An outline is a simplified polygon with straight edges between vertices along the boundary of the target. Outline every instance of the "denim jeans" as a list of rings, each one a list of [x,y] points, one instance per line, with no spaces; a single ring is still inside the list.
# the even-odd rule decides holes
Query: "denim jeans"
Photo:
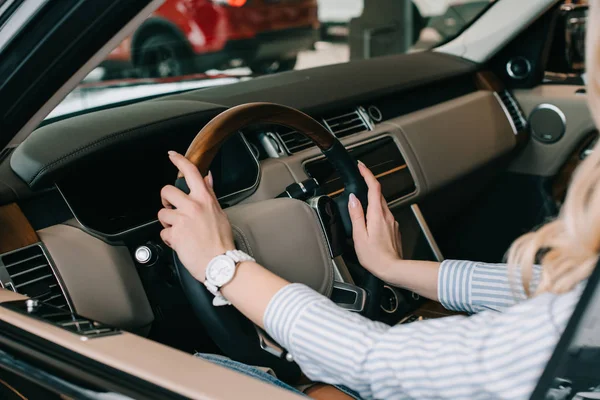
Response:
[[[293,392],[302,396],[307,397],[304,393],[278,379],[274,376],[258,368],[241,363],[220,355],[200,353],[197,353],[196,356],[216,364],[230,369],[270,384]],[[355,399],[360,400],[360,398],[357,393],[345,387],[336,385],[335,387]]]

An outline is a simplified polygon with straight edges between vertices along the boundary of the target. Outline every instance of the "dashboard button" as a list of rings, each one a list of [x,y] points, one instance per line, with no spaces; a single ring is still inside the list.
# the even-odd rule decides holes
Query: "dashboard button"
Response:
[[[139,246],[135,251],[134,256],[137,262],[144,265],[150,263],[154,256],[152,251],[149,246],[144,245],[143,246]]]

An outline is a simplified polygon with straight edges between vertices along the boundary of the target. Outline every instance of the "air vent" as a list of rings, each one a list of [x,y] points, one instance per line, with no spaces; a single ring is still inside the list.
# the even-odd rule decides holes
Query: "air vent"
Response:
[[[343,114],[339,114],[322,119],[324,127],[337,137],[340,138],[356,133],[372,129],[367,112],[361,108],[356,108],[353,110],[349,110]],[[288,128],[281,127],[276,131],[289,154],[291,154],[313,147],[312,141],[299,132]]]
[[[322,119],[325,125],[336,137],[341,138],[356,133],[365,131],[371,129],[365,118],[357,108],[353,110],[340,115],[338,115]]]
[[[80,336],[84,339],[91,339],[110,335],[121,334],[120,330],[72,313],[69,309],[58,308],[45,303],[29,299],[2,303],[0,307],[4,307],[16,312],[41,320]]]
[[[12,252],[0,256],[0,265],[4,265],[11,279],[15,291],[59,308],[69,310],[67,299],[50,265],[49,261],[40,245],[35,245]]]
[[[511,94],[507,89],[503,91],[498,93],[498,97],[503,105],[508,117],[512,120],[512,124],[516,134],[525,130],[527,126],[526,120],[519,106]]]
[[[292,154],[309,148],[314,146],[313,142],[305,136],[298,131],[287,128],[281,128],[276,131],[288,152]]]

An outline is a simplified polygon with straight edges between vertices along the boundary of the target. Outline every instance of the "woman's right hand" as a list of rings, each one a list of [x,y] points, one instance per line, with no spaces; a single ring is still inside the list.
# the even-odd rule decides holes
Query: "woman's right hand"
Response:
[[[354,246],[361,265],[382,280],[386,281],[395,262],[402,257],[401,240],[398,223],[395,219],[382,195],[380,183],[368,168],[359,162],[359,169],[368,187],[368,205],[366,217],[360,202],[354,194],[350,194],[349,205],[349,211],[353,227]]]

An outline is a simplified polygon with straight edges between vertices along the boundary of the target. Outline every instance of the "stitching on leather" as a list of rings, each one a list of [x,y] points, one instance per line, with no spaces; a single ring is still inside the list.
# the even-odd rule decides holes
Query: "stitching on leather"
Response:
[[[243,231],[237,226],[232,224],[232,229],[234,233],[234,236],[237,232],[238,237],[243,243],[244,247],[246,247],[246,252],[253,257],[255,256],[254,254],[249,240]]]
[[[29,180],[28,184],[31,185],[37,180],[40,175],[69,159],[87,150],[91,149],[107,142],[113,141],[115,139],[128,134],[134,131],[144,129],[148,127],[162,123],[174,121],[180,119],[205,113],[210,110],[204,110],[204,111],[189,113],[170,118],[152,122],[141,126],[137,126],[126,130],[114,133],[82,146],[61,157],[54,160],[44,166]]]

